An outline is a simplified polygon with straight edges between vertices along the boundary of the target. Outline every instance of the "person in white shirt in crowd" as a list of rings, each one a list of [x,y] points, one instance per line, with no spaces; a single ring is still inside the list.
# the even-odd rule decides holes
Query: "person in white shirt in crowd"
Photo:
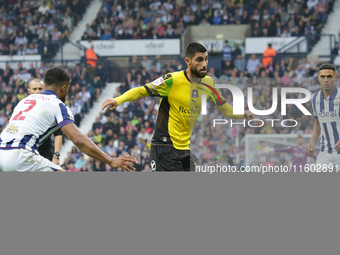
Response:
[[[34,48],[34,44],[32,42],[31,44],[30,42],[29,47],[26,51],[26,55],[34,55],[38,54],[38,49]]]
[[[163,5],[167,11],[171,11],[173,9],[173,5],[172,0],[167,0],[167,1],[163,3]]]
[[[247,63],[247,67],[246,67],[248,71],[250,74],[254,74],[256,70],[256,67],[260,65],[260,60],[256,58],[256,56],[257,55],[253,54],[250,59],[249,59]]]
[[[156,10],[163,4],[158,0],[154,0],[149,6],[150,9],[154,8]]]
[[[137,136],[137,141],[140,139],[144,140],[143,141],[147,140],[149,144],[151,141],[151,135],[145,132],[145,128],[143,127],[140,132]]]
[[[18,79],[16,78],[20,78],[20,77],[18,69],[14,69],[13,79],[16,80]]]
[[[307,62],[306,58],[303,58],[302,61],[301,65],[303,69],[309,69],[310,68],[310,64]]]
[[[295,71],[296,77],[299,78],[303,78],[305,76],[306,72],[304,68],[300,65],[299,65]]]
[[[46,4],[45,0],[42,4],[42,5],[39,6],[38,11],[41,15],[45,15],[46,11],[49,11],[50,9],[50,7]]]
[[[315,8],[318,4],[320,0],[308,0],[307,5],[308,9],[310,10]]]
[[[113,156],[113,153],[117,151],[116,148],[115,148],[112,140],[110,140],[106,146],[104,148],[105,152],[111,156]]]
[[[79,96],[83,101],[86,108],[85,109],[86,114],[89,111],[90,107],[91,99],[91,95],[89,91],[88,92],[85,86],[84,86],[78,94]]]
[[[24,68],[23,71],[23,73],[19,74],[19,76],[21,79],[22,80],[26,82],[26,83],[30,80],[32,75],[30,75],[32,74],[28,72],[26,68]]]

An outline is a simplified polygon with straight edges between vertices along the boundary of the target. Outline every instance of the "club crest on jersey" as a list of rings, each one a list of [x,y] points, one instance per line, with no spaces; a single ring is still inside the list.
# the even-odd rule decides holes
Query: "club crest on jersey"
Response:
[[[339,106],[340,99],[339,101],[339,99],[335,99],[334,102],[334,106]]]
[[[192,90],[192,96],[190,97],[195,98],[199,98],[199,95],[198,90],[194,90],[196,89]]]
[[[166,80],[172,77],[172,75],[170,74],[165,74],[167,75],[163,75],[162,77],[165,81]]]
[[[13,134],[15,134],[19,131],[17,126],[16,126],[13,124],[12,124],[8,126],[6,130],[6,132]]]

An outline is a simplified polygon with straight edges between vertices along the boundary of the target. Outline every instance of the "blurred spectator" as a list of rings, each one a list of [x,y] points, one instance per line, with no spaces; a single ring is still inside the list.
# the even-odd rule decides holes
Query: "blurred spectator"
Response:
[[[230,60],[231,60],[232,56],[232,49],[229,45],[228,39],[227,41],[226,39],[224,47],[222,49],[222,58],[223,62]]]
[[[143,60],[141,61],[141,65],[147,72],[151,70],[152,68],[152,60],[149,60],[147,56],[143,56]]]
[[[96,62],[98,59],[98,58],[95,52],[94,51],[94,45],[92,44],[89,49],[87,49],[85,54],[86,56],[87,64],[90,64],[92,68],[96,68]]]
[[[100,37],[100,40],[110,40],[112,37],[112,35],[109,30],[105,30],[104,35],[103,33]]]
[[[78,159],[76,161],[74,166],[79,172],[83,166],[86,166],[86,161],[84,157],[84,154],[82,153],[80,153],[80,155]]]
[[[256,67],[260,65],[260,60],[256,58],[256,56],[254,53],[248,61],[247,64],[247,69],[250,74],[253,74],[255,72],[256,68]]]
[[[243,56],[239,55],[238,55],[234,62],[234,66],[236,67],[238,71],[243,73],[245,69],[245,59],[241,57]]]
[[[29,47],[26,51],[26,55],[34,55],[38,54],[38,49],[33,47],[35,46],[33,45],[35,44],[31,43],[30,42]]]
[[[39,6],[38,11],[40,14],[44,15],[45,13],[50,11],[50,7],[47,5],[45,1],[43,1],[42,5]]]
[[[271,46],[273,45],[269,43],[268,46],[263,54],[263,56],[262,63],[264,68],[267,68],[270,62],[273,61],[273,57],[276,56],[276,52],[274,48]]]
[[[129,63],[129,67],[130,71],[132,69],[136,70],[136,72],[139,72],[141,69],[141,63],[138,59],[137,56],[132,56],[132,60],[130,64]]]
[[[240,48],[239,49],[239,44],[235,42],[235,48],[232,53],[232,59],[234,60],[236,59],[238,55],[242,55],[242,52]]]

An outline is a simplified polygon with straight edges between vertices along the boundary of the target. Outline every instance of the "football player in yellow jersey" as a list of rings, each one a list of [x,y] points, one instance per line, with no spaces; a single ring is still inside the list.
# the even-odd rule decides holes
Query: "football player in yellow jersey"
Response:
[[[188,67],[186,70],[166,74],[150,83],[143,86],[131,89],[119,97],[106,99],[102,105],[102,111],[106,106],[110,106],[107,110],[113,110],[119,105],[125,102],[130,101],[147,96],[157,96],[162,98],[159,107],[156,125],[151,144],[150,163],[152,171],[194,171],[195,167],[193,157],[190,153],[189,147],[190,143],[190,137],[193,125],[192,123],[196,122],[201,110],[201,100],[193,100],[200,99],[202,94],[206,94],[203,89],[194,89],[199,87],[203,84],[207,87],[211,88],[215,93],[209,93],[208,101],[213,102],[218,102],[217,108],[227,117],[234,119],[253,119],[254,115],[249,110],[245,111],[245,115],[233,115],[233,109],[225,100],[222,96],[220,90],[214,88],[215,83],[212,78],[206,76],[208,60],[208,54],[206,48],[202,45],[198,43],[190,43],[186,48],[186,56],[185,61]],[[205,82],[192,82],[195,80],[203,81]]]

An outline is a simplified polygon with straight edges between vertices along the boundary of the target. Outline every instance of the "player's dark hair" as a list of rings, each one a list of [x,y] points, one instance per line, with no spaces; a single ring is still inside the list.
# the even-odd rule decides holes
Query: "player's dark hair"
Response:
[[[333,70],[335,74],[335,71],[336,69],[334,65],[327,63],[325,63],[319,66],[319,71],[324,70]]]
[[[70,77],[63,69],[56,67],[50,69],[46,72],[44,80],[47,87],[51,86],[55,88],[57,88],[63,85],[65,85],[69,84],[70,80]]]
[[[186,57],[190,58],[191,60],[194,57],[197,52],[203,53],[207,52],[207,50],[202,44],[195,42],[188,44],[186,48]]]

